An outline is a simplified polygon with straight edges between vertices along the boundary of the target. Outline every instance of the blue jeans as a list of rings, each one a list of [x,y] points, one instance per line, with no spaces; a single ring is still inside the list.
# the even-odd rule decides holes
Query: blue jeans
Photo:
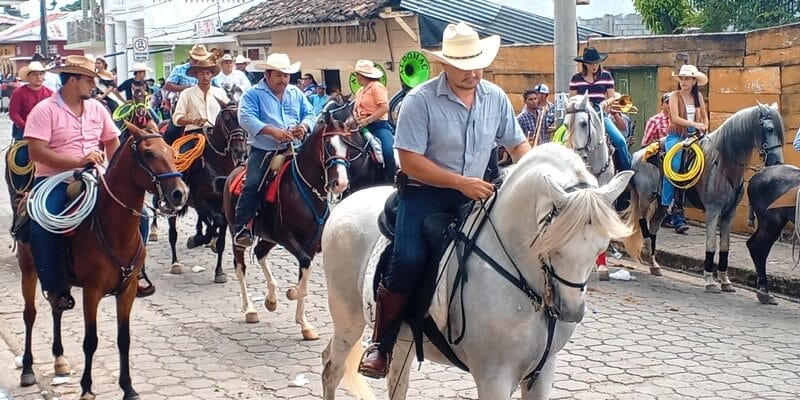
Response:
[[[24,130],[19,128],[14,124],[12,124],[12,137],[15,141],[18,140],[22,140],[23,138]]]
[[[619,130],[613,122],[610,116],[604,116],[604,124],[606,132],[616,150],[614,153],[615,163],[619,171],[631,169],[631,157],[628,148],[627,142],[625,137]]]
[[[394,247],[391,260],[383,276],[384,286],[392,292],[406,294],[411,294],[417,285],[417,282],[427,266],[430,255],[430,249],[423,236],[423,223],[428,216],[438,213],[448,213],[456,215],[460,206],[470,201],[457,190],[429,187],[416,187],[408,186],[400,196],[396,222]]]
[[[670,206],[674,198],[675,187],[672,184],[665,176],[662,180],[662,186],[661,205],[666,206]],[[682,138],[679,133],[671,132],[666,136],[665,143],[665,150],[667,151],[676,145],[680,145]],[[671,164],[671,168],[675,171],[679,171],[681,164],[683,150],[680,150],[673,158]]]
[[[58,269],[59,246],[64,242],[61,235],[51,233],[43,228],[31,218],[30,235],[30,243],[39,278],[43,291],[51,291],[58,288],[59,284]],[[52,190],[46,201],[45,206],[49,213],[59,213],[66,207],[67,199],[66,191],[67,183],[61,183]],[[141,216],[140,221],[140,233],[145,242],[149,232],[149,222],[147,216]],[[45,179],[44,177],[37,177],[34,181],[35,185]]]
[[[247,170],[245,180],[242,191],[236,205],[235,214],[234,233],[238,233],[253,217],[259,203],[259,187],[266,173],[269,165],[264,164],[267,162],[269,151],[251,147],[247,162]]]
[[[394,158],[394,151],[393,147],[394,141],[392,126],[386,121],[377,121],[368,125],[368,129],[374,136],[380,140],[384,162],[383,175],[385,181],[390,183],[394,182],[394,178],[396,170],[396,162]]]

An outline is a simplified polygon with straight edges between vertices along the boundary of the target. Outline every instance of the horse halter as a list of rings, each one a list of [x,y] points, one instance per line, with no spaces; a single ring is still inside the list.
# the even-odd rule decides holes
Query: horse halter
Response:
[[[587,109],[579,110],[572,108],[574,109],[566,111],[566,114],[571,114],[573,115],[581,113],[587,114],[588,118],[587,140],[586,145],[572,149],[583,158],[588,158],[588,155],[593,153],[606,142],[601,138],[597,143],[592,144],[593,137],[592,135],[593,129],[592,131],[593,114]],[[609,156],[602,168],[598,171],[593,173],[593,175],[598,176],[608,170],[612,162],[612,158]],[[569,132],[570,138],[573,134],[575,128],[570,124]],[[587,167],[592,168],[587,162]],[[603,117],[598,116],[599,119]],[[600,123],[602,123],[602,119],[601,119]]]
[[[231,144],[235,141],[245,141],[245,130],[239,126],[231,130],[225,122],[221,124],[226,140],[226,147],[219,151],[214,145],[212,140],[213,132],[213,127],[203,126],[203,134],[208,138],[206,142],[214,153],[220,156],[226,156],[231,149]],[[237,109],[237,106],[228,106],[220,112],[230,112]],[[234,160],[238,162],[242,160]],[[211,134],[208,133],[210,129]]]
[[[759,148],[759,155],[763,162],[766,163],[768,153],[775,148],[782,148],[782,144],[775,134],[775,123],[769,114],[769,110],[767,107],[759,105],[759,118],[758,123],[761,128],[762,140],[762,145],[760,150]],[[774,144],[769,143],[769,138],[775,138]]]

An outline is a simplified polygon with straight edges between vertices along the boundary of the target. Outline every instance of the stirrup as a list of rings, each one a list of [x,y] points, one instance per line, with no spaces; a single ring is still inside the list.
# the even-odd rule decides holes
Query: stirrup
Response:
[[[366,349],[363,355],[358,367],[358,371],[360,374],[370,378],[377,379],[381,379],[385,378],[388,373],[391,361],[392,361],[392,354],[390,353],[385,354],[386,360],[383,370],[380,371],[369,368],[365,368],[364,363],[364,359],[369,355],[374,352],[381,353],[378,348],[379,344],[377,343],[373,343]]]

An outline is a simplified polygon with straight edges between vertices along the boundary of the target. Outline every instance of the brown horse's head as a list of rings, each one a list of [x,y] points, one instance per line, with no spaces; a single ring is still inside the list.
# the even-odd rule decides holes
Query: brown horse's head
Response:
[[[150,121],[147,126],[141,129],[126,121],[125,125],[131,136],[126,143],[130,142],[133,159],[137,162],[139,168],[130,168],[133,182],[139,187],[163,199],[162,203],[168,211],[175,211],[184,207],[187,201],[189,189],[181,178],[182,174],[178,172],[175,166],[175,154],[173,150],[158,133],[158,129],[154,122]]]
[[[243,163],[247,156],[247,145],[245,132],[239,124],[238,119],[238,103],[233,100],[227,103],[217,98],[217,100],[222,108],[216,120],[211,139],[215,141],[214,146],[218,147],[217,142],[225,145],[224,149],[219,149],[225,153],[229,152],[238,165]]]
[[[324,113],[322,118],[317,122],[314,132],[307,138],[307,143],[311,144],[316,150],[320,164],[323,169],[323,176],[324,190],[329,193],[336,195],[342,194],[347,188],[349,184],[347,172],[349,165],[346,146],[342,140],[342,136],[349,136],[350,132],[342,123],[333,119],[329,113]]]

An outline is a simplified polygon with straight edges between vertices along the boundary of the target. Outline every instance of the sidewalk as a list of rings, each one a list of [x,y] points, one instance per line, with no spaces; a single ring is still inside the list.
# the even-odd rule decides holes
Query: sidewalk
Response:
[[[658,231],[657,242],[657,260],[662,267],[702,274],[705,255],[705,230],[703,226],[692,225],[686,234],[677,234],[673,229],[662,228]],[[780,293],[791,297],[800,298],[800,267],[795,269],[795,263],[792,256],[792,243],[776,241],[770,252],[766,265],[770,292]],[[756,280],[755,268],[746,245],[749,235],[743,235],[731,234],[729,261],[729,276],[733,282],[746,286],[755,288]],[[800,243],[794,257],[800,257]],[[718,252],[713,260],[718,263]],[[717,242],[720,236],[716,234]]]

